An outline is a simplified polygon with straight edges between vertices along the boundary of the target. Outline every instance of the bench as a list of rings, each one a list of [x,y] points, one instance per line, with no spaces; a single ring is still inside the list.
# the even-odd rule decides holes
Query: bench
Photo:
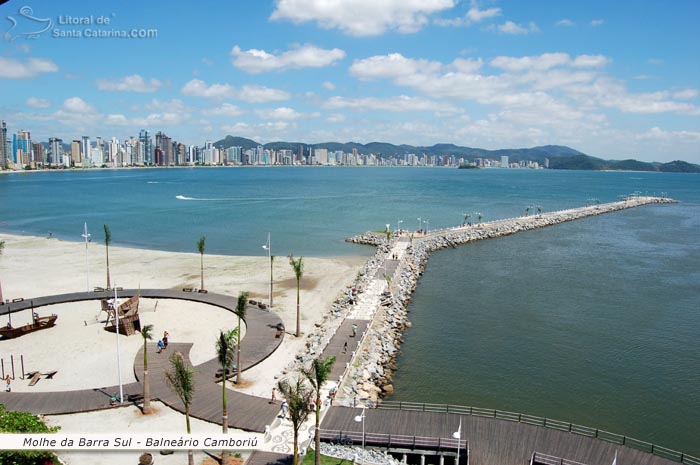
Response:
[[[40,376],[41,376],[39,372],[35,372],[30,381],[29,386],[33,386],[40,380]]]

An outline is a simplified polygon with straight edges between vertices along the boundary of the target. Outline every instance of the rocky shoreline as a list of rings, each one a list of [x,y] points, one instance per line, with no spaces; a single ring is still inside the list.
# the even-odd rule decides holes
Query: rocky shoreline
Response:
[[[393,392],[392,378],[396,368],[396,361],[406,328],[411,326],[408,316],[408,304],[427,263],[429,256],[434,251],[479,240],[506,236],[523,231],[537,229],[583,218],[649,204],[676,203],[674,199],[651,197],[635,197],[617,202],[540,214],[436,231],[420,238],[411,238],[411,245],[401,260],[392,280],[392,305],[380,307],[366,333],[364,343],[359,349],[338,396],[338,404],[353,406],[359,403],[377,404],[386,395]],[[370,232],[349,238],[350,242],[379,246],[376,254],[369,261],[364,270],[366,274],[358,277],[358,286],[367,285],[398,237],[389,242]],[[334,304],[334,312],[339,312],[340,304]]]

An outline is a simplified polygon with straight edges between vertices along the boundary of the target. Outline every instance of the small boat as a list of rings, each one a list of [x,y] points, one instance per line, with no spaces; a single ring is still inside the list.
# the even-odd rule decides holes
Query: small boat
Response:
[[[14,327],[10,324],[4,327],[0,328],[0,335],[5,339],[10,339],[22,336],[22,335],[47,328],[53,327],[58,317],[55,313],[50,316],[42,317],[35,316],[32,323],[18,327]]]

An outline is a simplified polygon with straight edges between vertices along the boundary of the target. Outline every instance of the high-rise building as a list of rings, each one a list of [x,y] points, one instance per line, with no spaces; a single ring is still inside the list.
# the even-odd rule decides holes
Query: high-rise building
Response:
[[[139,134],[139,139],[143,147],[143,163],[146,165],[151,165],[154,163],[153,156],[153,152],[152,141],[148,131],[146,130],[141,130]]]
[[[5,120],[0,121],[0,170],[3,170],[7,168],[8,156],[8,152],[7,129]]]
[[[80,143],[81,155],[81,162],[85,166],[89,166],[91,158],[91,145],[89,136],[82,136]]]
[[[168,166],[174,164],[173,155],[172,139],[165,134],[159,131],[156,135],[156,142],[155,146],[159,151],[159,159],[154,161],[156,165],[161,165]]]
[[[58,138],[49,138],[49,145],[48,164],[56,166],[60,166],[64,163],[63,154],[63,143],[62,139]]]
[[[73,140],[71,144],[71,159],[73,166],[78,166],[76,165],[82,164],[82,145],[80,140]],[[86,139],[84,135],[83,140]]]
[[[315,149],[314,152],[314,162],[318,164],[324,165],[328,164],[328,150],[324,148],[320,148],[322,149]]]
[[[501,156],[501,168],[509,168],[509,156]]]
[[[20,129],[17,133],[13,135],[13,147],[12,152],[13,161],[15,165],[15,169],[19,169],[29,164],[32,159],[32,149],[30,131],[25,131]]]

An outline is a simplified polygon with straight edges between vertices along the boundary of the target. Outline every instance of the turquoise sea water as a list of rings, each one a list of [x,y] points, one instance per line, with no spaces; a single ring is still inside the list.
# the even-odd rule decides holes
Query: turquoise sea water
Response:
[[[392,399],[482,406],[545,416],[609,430],[700,455],[700,238],[700,176],[677,174],[397,168],[294,168],[214,169],[162,169],[13,174],[0,176],[0,231],[78,239],[86,220],[96,241],[102,240],[101,224],[110,224],[114,243],[156,249],[195,252],[197,238],[207,235],[207,253],[262,255],[267,232],[272,232],[273,253],[320,256],[373,253],[371,248],[343,243],[344,237],[403,221],[402,228],[417,229],[417,218],[429,219],[431,229],[461,223],[464,212],[482,212],[485,220],[521,215],[529,204],[549,210],[580,206],[592,197],[606,203],[635,190],[650,194],[664,192],[682,202],[677,205],[649,206],[438,252],[432,256],[409,309],[413,327],[407,332]]]

